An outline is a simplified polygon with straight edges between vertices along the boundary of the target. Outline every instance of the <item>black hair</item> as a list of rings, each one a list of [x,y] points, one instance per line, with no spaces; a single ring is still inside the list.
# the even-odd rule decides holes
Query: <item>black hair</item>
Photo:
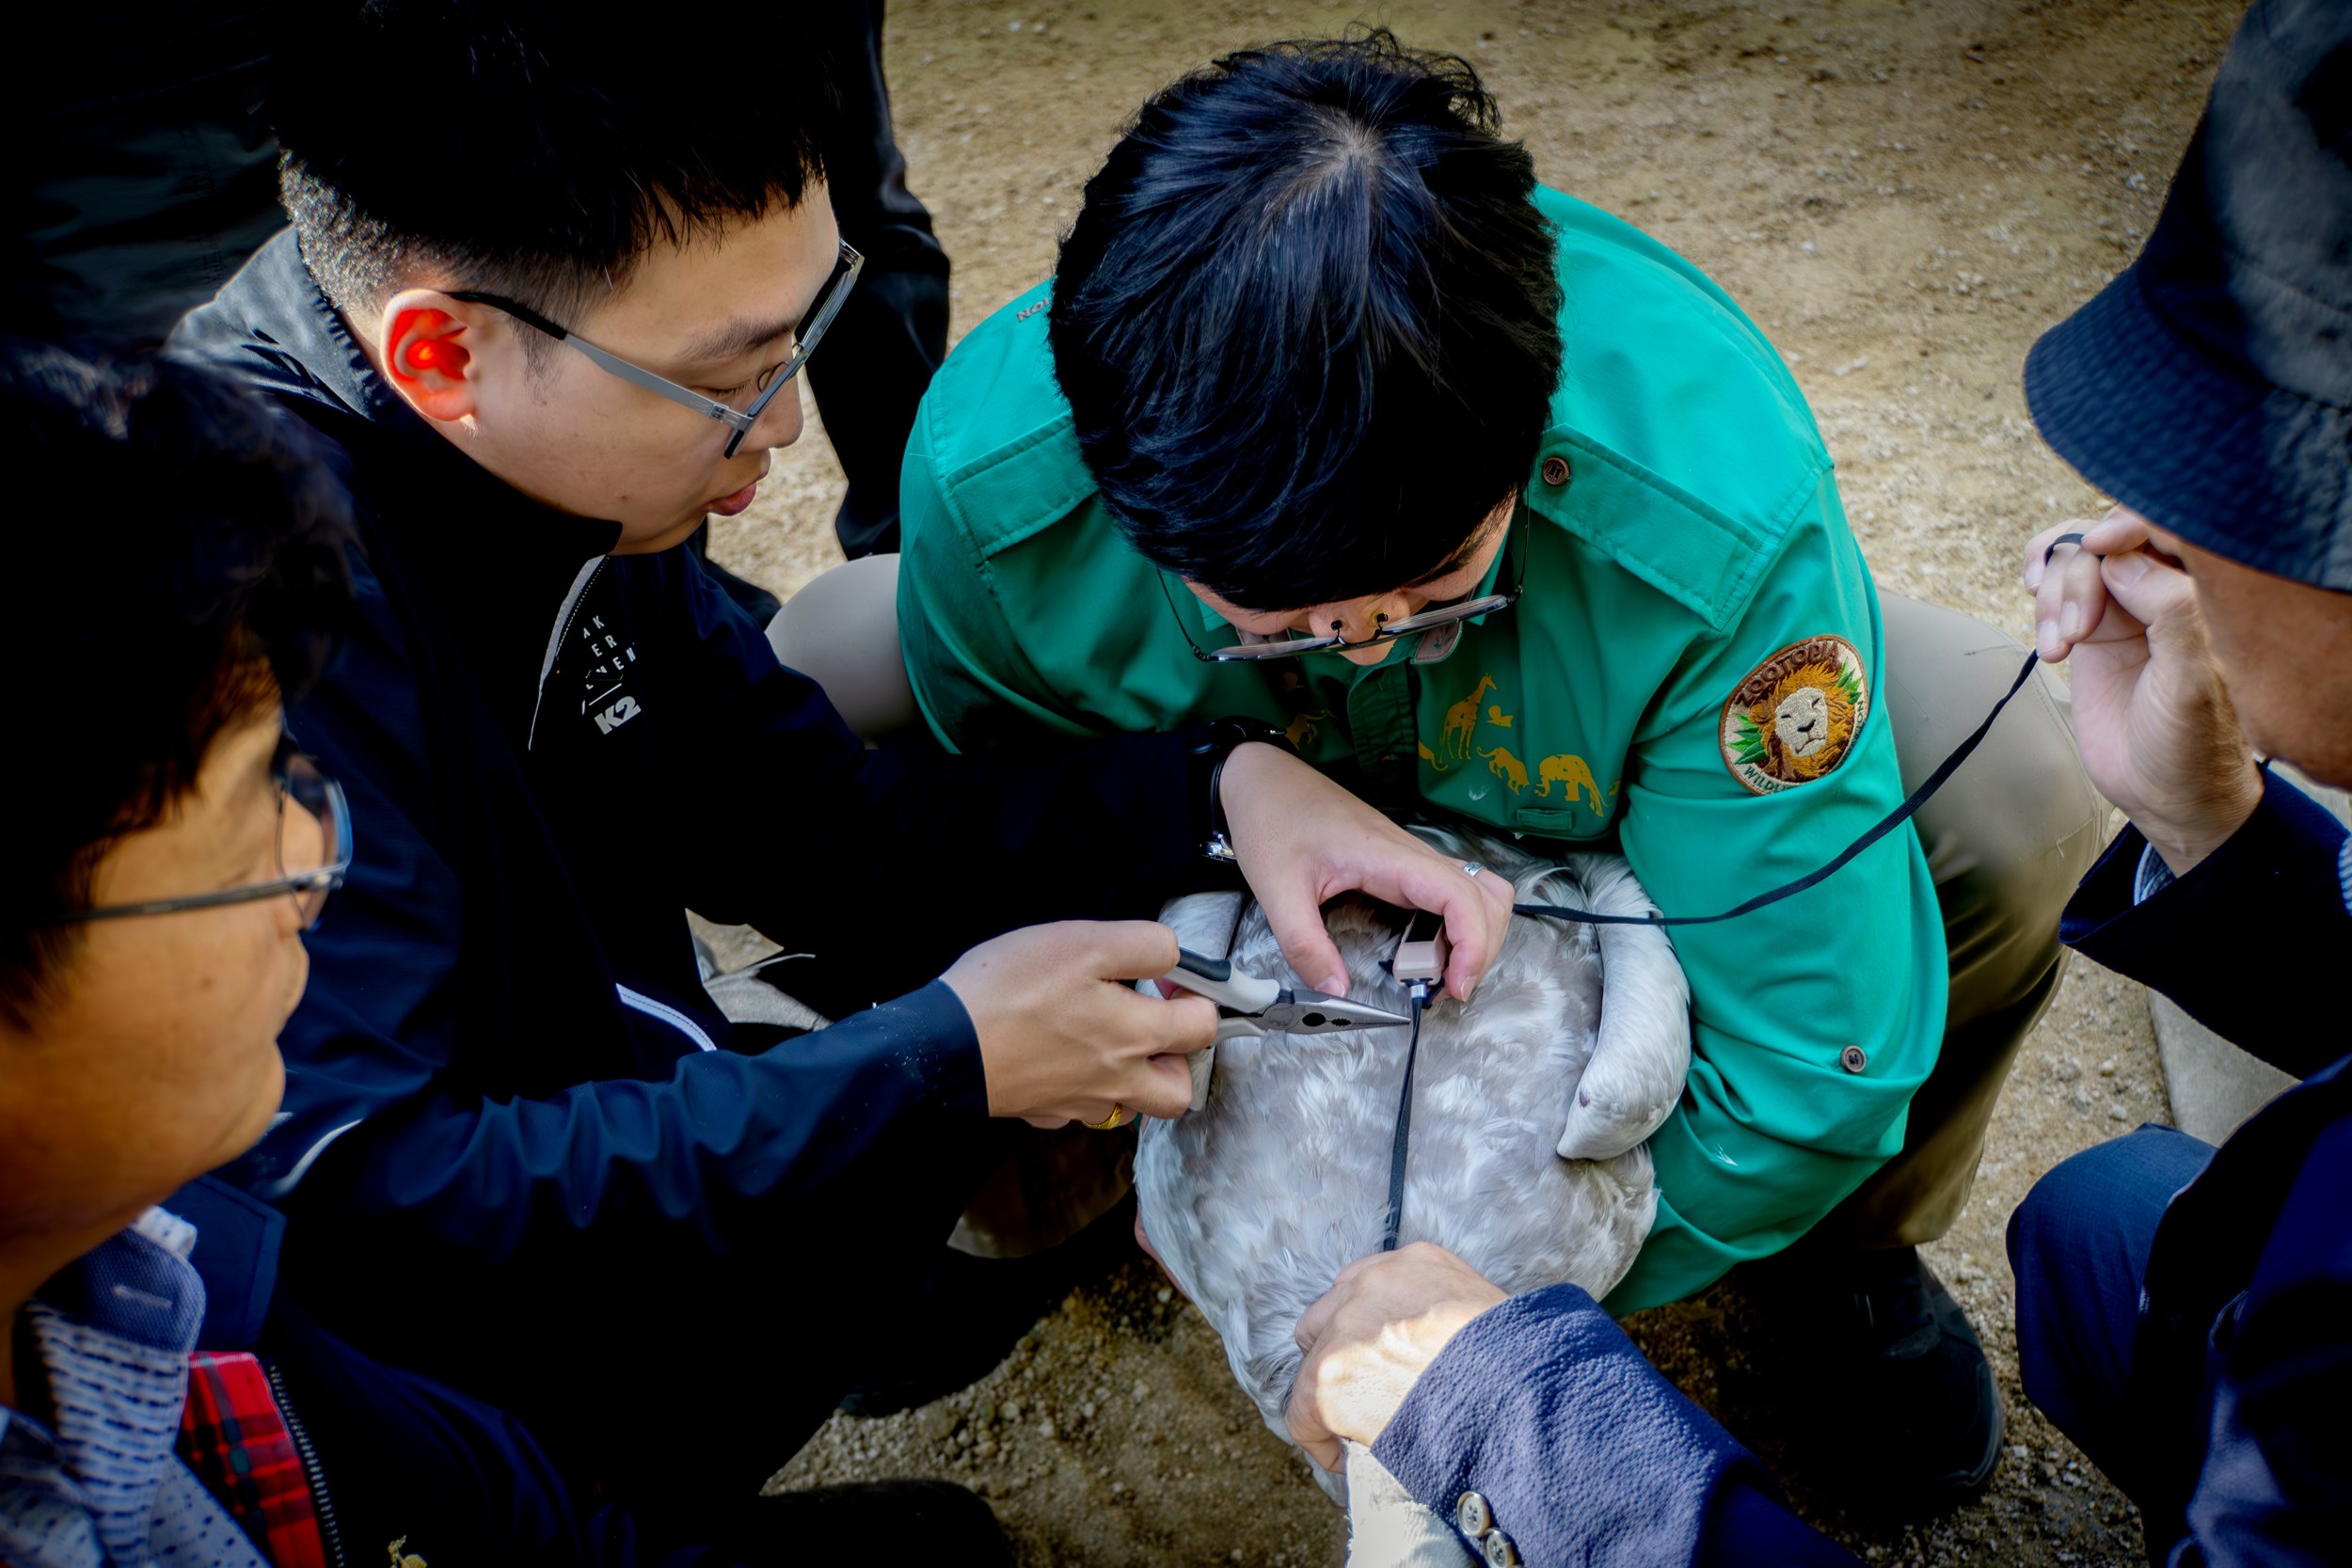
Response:
[[[1500,139],[1498,109],[1467,61],[1406,50],[1384,29],[1350,39],[1284,42],[1229,55],[1152,96],[1092,180],[1061,250],[1049,315],[1055,373],[1073,410],[1076,437],[1104,500],[1147,559],[1248,609],[1281,610],[1361,596],[1424,580],[1455,558],[1494,506],[1526,482],[1562,365],[1554,234],[1534,204],[1534,164],[1522,145]]]
[[[359,316],[416,278],[508,294],[568,327],[601,293],[622,286],[650,250],[796,205],[825,166],[822,149],[840,118],[829,56],[820,49],[790,58],[787,69],[753,81],[721,81],[752,69],[725,52],[711,11],[690,7],[634,8],[621,24],[595,8],[531,0],[340,0],[291,24],[271,102],[283,151],[281,192],[308,268],[339,308]],[[521,335],[533,359],[552,349],[538,333]]]
[[[41,922],[87,906],[90,873],[114,839],[154,823],[193,783],[213,738],[280,701],[295,701],[320,675],[351,610],[350,500],[317,436],[257,396],[197,368],[143,356],[122,359],[45,344],[0,339],[0,469],[10,477],[14,527],[0,580],[0,617],[20,655],[9,695],[11,809],[0,840],[0,1017],[28,1024],[77,930]]]

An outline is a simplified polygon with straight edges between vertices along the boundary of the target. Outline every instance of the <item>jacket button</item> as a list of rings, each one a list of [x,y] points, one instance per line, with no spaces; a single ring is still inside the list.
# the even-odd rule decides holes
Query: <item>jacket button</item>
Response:
[[[1493,1527],[1492,1514],[1487,1501],[1476,1491],[1464,1492],[1457,1502],[1456,1523],[1460,1531],[1474,1542],[1483,1539]]]
[[[1496,1528],[1486,1535],[1484,1542],[1484,1560],[1488,1568],[1518,1568],[1521,1559],[1514,1544],[1502,1530]]]
[[[1839,1061],[1842,1068],[1850,1073],[1860,1073],[1867,1068],[1868,1061],[1867,1053],[1857,1046],[1850,1045],[1841,1052]]]
[[[1542,463],[1540,472],[1545,483],[1556,486],[1566,483],[1570,475],[1570,466],[1565,458],[1555,454],[1547,456]]]

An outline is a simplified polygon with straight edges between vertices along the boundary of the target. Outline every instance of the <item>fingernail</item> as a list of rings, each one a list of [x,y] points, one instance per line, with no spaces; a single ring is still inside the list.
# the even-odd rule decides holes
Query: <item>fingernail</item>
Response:
[[[2056,624],[2048,620],[2038,623],[2037,633],[2037,641],[2040,652],[2045,659],[2055,660],[2061,655],[2062,647]]]
[[[2038,590],[2045,571],[2045,563],[2039,559],[2028,560],[2025,575],[2025,584],[2029,591]]]
[[[2076,634],[2081,617],[2080,608],[2076,603],[2070,601],[2063,605],[2060,618],[2059,630],[2062,637],[2070,640]]]
[[[1325,993],[1334,996],[1344,996],[1347,981],[1347,977],[1344,973],[1334,973],[1325,978],[1319,987]]]
[[[2137,582],[2145,574],[2152,562],[2144,553],[2136,550],[2125,554],[2109,558],[2104,564],[2104,573],[2109,581],[2119,586],[2127,588]]]

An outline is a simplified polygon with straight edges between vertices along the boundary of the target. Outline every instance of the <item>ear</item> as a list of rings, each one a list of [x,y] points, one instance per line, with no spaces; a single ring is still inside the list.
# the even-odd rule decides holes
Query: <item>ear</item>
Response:
[[[426,418],[451,422],[475,414],[485,330],[476,319],[481,309],[433,290],[415,289],[399,292],[385,306],[380,326],[380,365],[400,396]]]

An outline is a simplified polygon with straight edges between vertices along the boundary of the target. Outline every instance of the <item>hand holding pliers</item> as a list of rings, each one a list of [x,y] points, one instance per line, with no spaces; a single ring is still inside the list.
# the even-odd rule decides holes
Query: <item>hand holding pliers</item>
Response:
[[[1238,974],[1229,959],[1213,958],[1180,948],[1180,963],[1160,978],[1216,1002],[1220,1016],[1215,1041],[1239,1037],[1261,1037],[1273,1033],[1311,1036],[1372,1028],[1409,1026],[1410,1017],[1304,988],[1287,988],[1277,980]],[[1197,1112],[1205,1105],[1214,1060],[1214,1045],[1188,1057],[1193,1091],[1190,1109]]]

